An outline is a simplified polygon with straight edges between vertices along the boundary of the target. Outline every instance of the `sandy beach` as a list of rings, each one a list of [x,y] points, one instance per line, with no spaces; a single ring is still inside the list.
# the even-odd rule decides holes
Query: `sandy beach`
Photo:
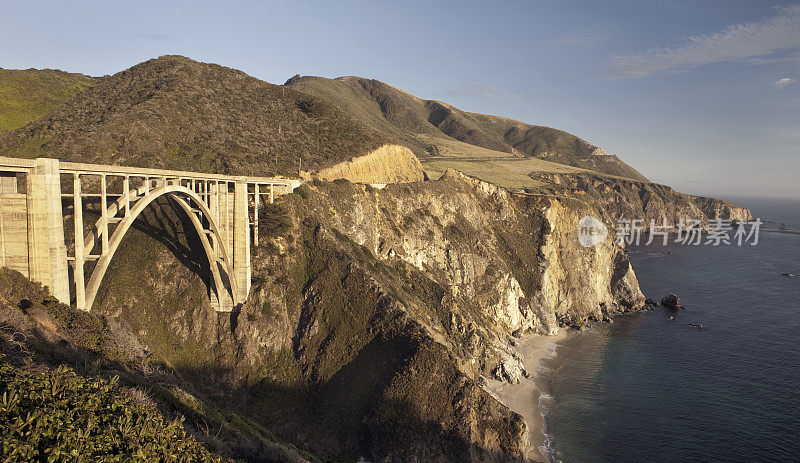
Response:
[[[517,344],[517,350],[522,357],[525,368],[530,374],[532,378],[523,378],[519,384],[511,384],[487,378],[487,387],[501,402],[524,418],[528,426],[530,442],[529,450],[526,456],[537,461],[545,462],[545,458],[539,450],[539,447],[545,444],[544,423],[539,407],[539,397],[542,393],[536,383],[540,361],[546,358],[549,352],[548,345],[565,339],[568,335],[567,330],[562,330],[559,334],[551,336],[530,336],[521,340]]]

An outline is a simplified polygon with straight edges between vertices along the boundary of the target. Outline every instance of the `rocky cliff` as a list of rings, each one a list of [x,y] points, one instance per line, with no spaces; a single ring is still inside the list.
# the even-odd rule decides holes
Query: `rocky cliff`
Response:
[[[409,148],[399,145],[384,145],[364,155],[340,163],[315,173],[305,173],[307,178],[311,177],[329,181],[340,179],[345,179],[352,182],[367,183],[376,183],[380,184],[422,181],[425,177],[421,163]]]
[[[121,244],[101,286],[92,314],[74,312],[37,290],[21,297],[14,284],[0,287],[2,352],[56,354],[51,363],[83,364],[84,375],[122,372],[128,386],[144,392],[170,416],[186,416],[186,428],[215,452],[247,461],[485,461],[527,461],[528,429],[524,420],[483,389],[485,376],[515,383],[528,374],[513,340],[523,335],[545,335],[643,307],[644,299],[626,255],[609,237],[592,248],[579,244],[578,221],[589,214],[611,225],[618,217],[671,220],[717,216],[746,220],[750,213],[724,201],[680,195],[666,186],[652,184],[617,158],[566,132],[463,111],[440,102],[422,100],[378,82],[361,79],[294,79],[285,86],[269,85],[236,70],[165,56],[103,79],[48,115],[0,136],[0,153],[22,157],[57,156],[63,159],[245,174],[294,174],[300,166],[316,171],[313,181],[261,208],[259,244],[252,250],[253,284],[247,303],[232,313],[217,313],[208,302],[210,274],[199,240],[181,209],[167,199],[158,200],[141,215]],[[540,158],[606,174],[531,174],[542,186],[523,195],[449,169],[438,181],[424,181],[418,158],[398,140],[430,158],[456,158],[437,154],[444,142],[468,155],[480,147],[482,156],[529,157],[503,173]],[[350,181],[373,183],[395,183],[380,189]]]
[[[207,303],[205,264],[192,257],[196,239],[179,231],[190,229],[168,200],[153,209],[122,244],[93,309],[119,338],[134,339],[144,353],[161,361],[196,388],[195,395],[218,407],[237,412],[304,450],[325,459],[415,461],[524,461],[529,440],[525,421],[496,400],[481,387],[483,376],[517,382],[526,373],[511,339],[522,334],[544,334],[641,307],[644,300],[625,254],[609,240],[589,249],[579,245],[576,227],[581,216],[600,212],[580,201],[514,195],[491,184],[450,171],[439,181],[389,185],[384,190],[342,181],[308,183],[273,206],[263,206],[260,243],[253,253],[253,288],[248,302],[236,314],[218,314]]]
[[[561,173],[536,173],[530,175],[544,184],[535,190],[535,194],[541,194],[562,198],[572,198],[596,205],[601,210],[603,221],[612,226],[622,217],[629,219],[643,219],[644,228],[648,228],[652,219],[659,225],[664,217],[669,225],[675,225],[682,219],[699,219],[706,228],[709,220],[717,218],[744,221],[753,219],[750,211],[723,200],[682,194],[667,186],[648,182],[633,181],[619,178],[602,177],[588,173],[583,174]]]

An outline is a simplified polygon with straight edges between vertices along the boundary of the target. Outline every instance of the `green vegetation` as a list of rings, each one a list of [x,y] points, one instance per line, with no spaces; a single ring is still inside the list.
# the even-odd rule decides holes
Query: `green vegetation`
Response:
[[[262,238],[252,254],[253,283],[247,302],[230,313],[219,313],[209,303],[211,280],[208,263],[187,217],[167,199],[156,201],[139,219],[121,244],[101,286],[92,313],[77,312],[49,298],[45,290],[12,273],[0,273],[0,345],[17,377],[30,370],[31,393],[56,380],[73,388],[106,394],[97,403],[117,403],[117,392],[128,392],[160,410],[164,427],[172,417],[185,416],[184,429],[213,453],[254,461],[317,461],[284,441],[332,461],[381,460],[455,461],[476,460],[508,461],[521,453],[522,421],[476,385],[476,378],[493,370],[492,342],[507,337],[491,314],[497,301],[496,276],[512,273],[527,294],[535,294],[540,285],[541,204],[530,198],[479,193],[468,181],[442,181],[392,185],[380,190],[343,181],[308,183],[261,210],[259,229]],[[106,78],[24,129],[0,135],[0,154],[33,156],[52,155],[62,159],[244,174],[295,174],[300,158],[306,170],[329,166],[389,142],[407,143],[424,157],[430,172],[458,165],[471,175],[518,188],[558,189],[545,178],[533,178],[532,172],[585,174],[607,179],[625,165],[576,165],[595,158],[593,145],[562,131],[461,111],[444,103],[422,100],[377,81],[364,79],[292,79],[283,87],[268,84],[231,69],[167,55]],[[103,413],[84,408],[87,422],[75,418],[68,445],[82,445],[91,416]],[[156,414],[140,419],[147,434],[158,430]],[[187,436],[178,428],[170,431],[179,444]],[[67,363],[76,373],[51,368]],[[120,388],[106,380],[118,374]],[[90,444],[107,452],[106,441]],[[21,427],[28,414],[20,408]],[[464,283],[453,288],[456,274]],[[53,391],[50,402],[62,399]]]
[[[284,236],[291,227],[291,220],[285,207],[280,204],[265,204],[259,212],[259,234],[268,237]]]
[[[0,155],[22,157],[53,156],[65,160],[247,175],[297,175],[300,161],[304,170],[320,169],[368,152],[390,141],[387,137],[365,126],[330,103],[297,90],[267,83],[230,68],[198,62],[180,56],[166,56],[143,63],[99,81],[92,87],[30,125],[26,131],[9,132],[0,136]]]
[[[51,371],[37,372],[16,368],[0,357],[0,434],[3,438],[0,453],[4,461],[45,461],[50,462],[73,461],[172,461],[176,462],[221,461],[185,432],[180,421],[166,421],[155,408],[135,403],[132,397],[121,391],[116,380],[86,379],[79,376],[71,369],[64,367]]]
[[[6,456],[17,448],[35,447],[44,453],[44,446],[52,444],[53,452],[73,449],[77,445],[88,445],[97,452],[81,459],[68,454],[52,461],[114,461],[120,452],[124,460],[145,461],[204,461],[208,451],[239,460],[271,462],[298,462],[315,459],[281,442],[266,428],[234,411],[220,407],[194,391],[193,384],[182,379],[182,372],[192,379],[191,373],[203,370],[199,384],[207,383],[210,376],[221,369],[209,364],[195,351],[197,363],[189,364],[190,355],[180,351],[170,356],[177,335],[163,331],[148,335],[148,340],[161,336],[165,343],[153,346],[166,356],[143,354],[138,340],[119,326],[120,320],[111,320],[104,315],[80,311],[59,303],[39,284],[30,281],[18,272],[0,268],[0,354],[3,374],[11,372],[21,381],[7,395],[6,401],[24,387],[26,396],[46,397],[51,383],[67,385],[64,394],[40,403],[45,405],[57,400],[62,402],[37,412],[27,401],[7,419],[19,424],[15,416],[27,420],[29,411],[40,420],[49,415],[73,421],[59,424],[42,421],[39,425],[42,433],[63,441],[45,441],[38,435],[17,436],[17,442],[4,438]],[[123,443],[115,433],[118,417],[124,420],[131,415],[131,440]],[[9,382],[0,373],[0,437],[7,427],[2,409],[4,389]],[[172,315],[164,310],[159,320],[147,318],[138,326],[150,330]],[[136,445],[146,452],[153,448],[165,451],[160,459],[138,451]],[[172,369],[164,359],[183,359],[182,370]],[[186,459],[170,458],[170,448],[185,450]],[[30,458],[12,457],[2,461],[48,461],[35,456]],[[163,437],[162,441],[148,441],[145,437],[155,433]],[[109,439],[122,447],[117,450],[107,448]],[[208,450],[192,450],[200,441]],[[79,421],[79,411],[92,421]],[[61,406],[73,407],[65,411],[54,409]],[[234,389],[226,389],[227,395],[237,394]],[[56,424],[64,430],[50,431]],[[35,439],[28,442],[20,442],[24,438]]]
[[[59,105],[71,99],[94,84],[95,80],[88,76],[49,69],[41,70],[12,70],[0,69],[0,133],[18,128],[33,120],[45,115]]]
[[[425,170],[431,178],[438,178],[449,168],[453,168],[473,177],[481,179],[509,189],[536,189],[543,183],[533,178],[528,174],[535,172],[563,172],[567,173],[580,172],[585,170],[534,158],[473,158],[467,159],[455,157],[428,158],[422,161]]]
[[[539,266],[531,264],[542,261],[542,257],[539,253],[541,237],[549,233],[547,221],[543,220],[540,215],[529,213],[534,208],[530,206],[527,210],[517,212],[526,215],[528,220],[519,220],[516,227],[506,227],[494,226],[494,232],[500,246],[501,253],[507,256],[507,262],[513,274],[526,294],[536,294],[537,289],[541,287],[541,270]]]

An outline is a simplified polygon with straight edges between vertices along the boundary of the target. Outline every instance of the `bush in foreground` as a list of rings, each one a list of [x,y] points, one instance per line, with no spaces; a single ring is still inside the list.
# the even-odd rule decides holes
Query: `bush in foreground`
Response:
[[[66,367],[40,372],[16,368],[0,357],[0,461],[167,461],[171,462],[222,461],[219,457],[213,455],[187,433],[179,421],[166,421],[157,409],[139,404],[120,390],[115,380],[85,379]]]

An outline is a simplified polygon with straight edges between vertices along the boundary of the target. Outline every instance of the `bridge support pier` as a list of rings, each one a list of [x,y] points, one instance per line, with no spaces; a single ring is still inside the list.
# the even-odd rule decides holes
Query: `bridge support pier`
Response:
[[[63,214],[61,199],[59,160],[40,158],[35,160],[34,165],[27,177],[27,195],[28,261],[30,279],[48,286],[51,292],[59,301],[69,304],[70,300],[69,289],[69,276],[67,262],[67,254],[64,239]]]
[[[239,294],[236,295],[236,304],[246,301],[250,288],[251,278],[249,212],[248,186],[246,180],[239,180],[234,183],[234,216],[233,231],[234,235],[233,246],[233,276],[236,280],[236,284]]]

